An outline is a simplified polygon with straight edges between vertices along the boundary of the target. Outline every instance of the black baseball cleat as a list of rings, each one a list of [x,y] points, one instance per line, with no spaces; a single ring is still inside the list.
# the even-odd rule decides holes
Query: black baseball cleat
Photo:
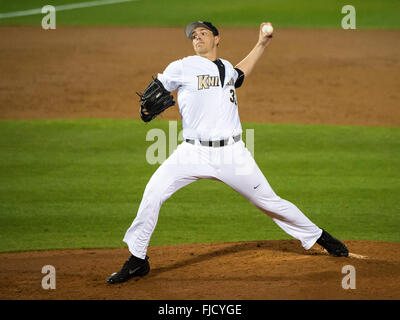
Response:
[[[330,255],[337,257],[348,257],[349,253],[349,252],[346,246],[340,241],[331,236],[329,233],[324,230],[323,231],[320,237],[317,241],[317,243],[327,250]]]
[[[106,279],[109,284],[115,284],[124,282],[129,280],[135,277],[140,277],[148,274],[150,270],[150,266],[148,261],[149,257],[147,255],[145,259],[141,259],[131,255],[129,259],[125,262],[121,270],[112,274]]]

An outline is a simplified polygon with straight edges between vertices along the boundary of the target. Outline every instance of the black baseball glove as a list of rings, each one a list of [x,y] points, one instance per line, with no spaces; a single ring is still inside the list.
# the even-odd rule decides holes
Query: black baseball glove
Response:
[[[153,78],[152,82],[148,85],[143,94],[137,93],[140,98],[141,103],[140,112],[141,119],[145,122],[148,122],[152,120],[158,115],[171,106],[176,105],[170,92],[166,90],[161,82],[157,78]]]

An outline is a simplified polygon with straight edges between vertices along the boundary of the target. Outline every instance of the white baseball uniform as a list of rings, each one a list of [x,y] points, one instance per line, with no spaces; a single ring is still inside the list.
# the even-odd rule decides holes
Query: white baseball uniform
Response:
[[[149,242],[156,225],[161,205],[177,190],[199,179],[213,179],[226,183],[249,200],[252,204],[270,216],[286,233],[299,240],[305,249],[310,249],[321,235],[323,231],[313,223],[294,205],[276,195],[240,137],[242,130],[239,116],[235,89],[243,83],[244,73],[233,67],[230,62],[223,59],[211,60],[197,55],[187,57],[173,62],[157,77],[168,91],[178,90],[177,98],[182,120],[184,141],[174,151],[157,169],[147,184],[135,219],[127,231],[123,240],[133,255],[140,258],[145,258]]]

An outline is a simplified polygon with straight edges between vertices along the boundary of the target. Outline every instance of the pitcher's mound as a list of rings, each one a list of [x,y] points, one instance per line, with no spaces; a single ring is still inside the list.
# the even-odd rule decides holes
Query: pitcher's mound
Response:
[[[344,241],[351,253],[349,258],[332,258],[317,245],[308,251],[304,250],[296,240],[281,240],[279,241],[261,241],[152,247],[148,251],[152,270],[147,276],[116,285],[108,285],[105,279],[112,273],[119,270],[129,255],[128,249],[72,250],[43,251],[0,254],[0,299],[136,299],[155,300],[174,299],[181,300],[235,300],[300,299],[400,299],[400,244],[387,242],[357,241]],[[42,289],[42,279],[47,275],[40,273],[44,265],[53,265],[56,271],[56,289]],[[355,268],[343,268],[348,265]]]

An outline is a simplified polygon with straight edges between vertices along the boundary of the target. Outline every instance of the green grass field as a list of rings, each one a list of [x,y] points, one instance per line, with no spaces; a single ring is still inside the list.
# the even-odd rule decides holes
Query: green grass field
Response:
[[[344,16],[341,12],[341,8],[345,5],[351,4],[355,7],[357,28],[381,29],[400,29],[400,23],[399,15],[400,9],[400,0],[354,0],[350,2],[343,0],[310,0],[306,1],[290,0],[267,0],[263,1],[255,0],[206,0],[200,1],[174,0],[169,1],[161,0],[138,0],[130,2],[64,11],[59,11],[56,17],[57,25],[111,25],[138,26],[183,26],[194,20],[207,20],[212,21],[218,26],[258,26],[260,22],[267,20],[272,22],[277,27],[341,28],[341,21]],[[71,1],[67,0],[21,0],[17,1],[9,0],[0,0],[0,13],[4,13],[39,8],[49,4],[55,6],[73,3],[85,2],[90,0]],[[6,25],[25,24],[41,26],[42,14],[28,16],[0,19],[0,24]]]
[[[146,150],[154,141],[146,141],[146,133],[152,128],[162,128],[168,134],[168,121],[158,119],[147,125],[138,120],[125,120],[82,119],[78,120],[48,120],[0,121],[0,252],[39,249],[123,247],[122,237],[135,216],[145,185],[157,166],[148,164],[145,158]],[[244,129],[254,128],[255,144],[255,158],[271,185],[280,196],[293,202],[315,222],[343,239],[363,239],[385,241],[400,241],[398,229],[400,225],[398,196],[400,189],[400,129],[392,127],[357,127],[345,126],[254,124],[246,123]],[[158,224],[150,245],[236,241],[267,239],[290,239],[271,219],[256,209],[245,199],[224,184],[215,181],[201,180],[178,191],[162,207]]]

